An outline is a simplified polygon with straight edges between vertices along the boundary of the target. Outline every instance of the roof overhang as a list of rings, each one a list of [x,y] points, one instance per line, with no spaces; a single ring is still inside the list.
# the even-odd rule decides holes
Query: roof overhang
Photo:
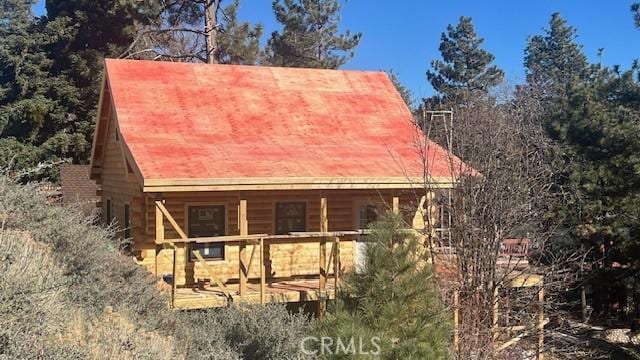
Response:
[[[429,179],[427,183],[423,177],[408,178],[404,177],[364,177],[360,178],[318,177],[286,177],[274,178],[230,178],[208,179],[144,179],[143,192],[149,193],[158,192],[218,191],[259,190],[326,190],[349,189],[416,189],[428,187],[433,188],[451,188],[454,184],[453,179],[445,177]]]

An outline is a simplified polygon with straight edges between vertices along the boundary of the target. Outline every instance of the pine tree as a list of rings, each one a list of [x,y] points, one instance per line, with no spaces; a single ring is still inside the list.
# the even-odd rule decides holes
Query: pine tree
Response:
[[[432,70],[427,71],[427,78],[436,92],[440,95],[440,102],[460,103],[462,99],[472,96],[487,94],[491,87],[498,85],[504,79],[504,72],[495,65],[491,65],[495,58],[492,54],[481,48],[484,40],[476,34],[471,17],[461,17],[459,22],[456,26],[448,25],[446,33],[441,34],[441,42],[439,48],[443,59],[431,61]]]
[[[413,93],[405,86],[401,82],[399,78],[397,73],[392,70],[388,70],[387,74],[407,106],[411,110],[413,110],[414,99],[413,98]]]
[[[139,34],[134,43],[122,56],[133,58],[148,58],[175,61],[196,61],[211,63],[240,64],[255,64],[259,62],[261,54],[260,41],[263,32],[262,25],[238,21],[237,14],[241,0],[232,0],[225,6],[223,0],[177,0],[164,3],[160,9],[153,25],[139,30]]]
[[[640,28],[640,3],[635,3],[631,5],[631,10],[633,13],[636,27]]]
[[[277,21],[284,26],[281,32],[276,31],[272,33],[267,45],[267,62],[272,65],[279,66],[321,68],[337,69],[350,60],[354,55],[354,50],[360,42],[361,33],[352,34],[348,30],[340,34],[338,29],[340,18],[340,5],[338,0],[274,0],[273,7]]]
[[[562,93],[566,85],[575,80],[582,81],[588,79],[591,73],[589,65],[580,45],[575,42],[576,36],[576,29],[568,25],[559,13],[553,13],[549,24],[549,28],[544,30],[545,35],[536,35],[529,38],[527,47],[525,51],[525,61],[527,84],[535,89],[545,98],[552,98]]]
[[[640,214],[640,176],[634,169],[640,169],[640,159],[637,155],[640,151],[640,85],[630,70],[620,76],[609,70],[600,74],[593,82],[572,83],[568,88],[566,98],[558,102],[552,113],[549,125],[549,134],[562,145],[567,159],[566,176],[571,187],[577,190],[576,202],[571,205],[577,208],[573,222],[573,235],[587,245],[596,249],[605,248],[607,263],[615,261],[625,264],[631,262],[640,267],[640,228],[636,220]],[[599,257],[601,252],[593,255]]]
[[[431,266],[427,265],[424,258],[424,249],[415,236],[404,229],[402,219],[396,215],[388,214],[372,226],[366,250],[366,259],[362,272],[352,274],[345,279],[344,289],[323,320],[318,323],[318,333],[322,335],[340,339],[345,344],[354,337],[356,341],[362,337],[365,345],[369,345],[369,340],[374,336],[380,337],[381,359],[438,359],[447,358],[449,354],[450,328],[450,316],[440,301],[440,296],[434,281]],[[335,358],[359,358],[350,356],[335,356]]]
[[[32,2],[10,0],[4,2],[0,9],[0,168],[15,170],[34,167],[39,163],[83,156],[88,146],[84,135],[75,133],[72,129],[73,125],[68,109],[79,104],[73,85],[65,75],[55,73],[54,69],[55,63],[47,48],[56,42],[68,40],[70,35],[59,27],[60,24],[52,24],[36,19],[31,12]],[[38,175],[51,176],[51,172]]]
[[[135,34],[135,24],[146,20],[150,4],[135,0],[112,2],[98,2],[82,0],[62,1],[47,1],[47,15],[36,20],[31,12],[32,1],[9,0],[0,5],[0,117],[1,151],[20,151],[14,156],[0,156],[13,162],[13,166],[33,167],[40,162],[52,162],[69,159],[75,162],[87,162],[89,153],[104,57],[118,55],[132,40]],[[48,177],[55,176],[54,172],[43,174]]]

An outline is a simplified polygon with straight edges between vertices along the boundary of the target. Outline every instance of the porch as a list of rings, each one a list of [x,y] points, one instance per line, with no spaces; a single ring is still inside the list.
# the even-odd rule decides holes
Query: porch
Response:
[[[162,200],[155,200],[155,219],[156,275],[159,279],[164,276],[157,269],[158,259],[162,257],[171,264],[170,284],[171,288],[171,306],[175,309],[194,309],[226,306],[232,303],[281,303],[314,301],[318,303],[318,310],[323,312],[327,300],[335,298],[335,294],[340,285],[340,279],[345,270],[340,252],[341,243],[354,241],[357,237],[366,234],[367,230],[329,231],[327,198],[320,198],[319,231],[291,232],[287,234],[272,235],[264,233],[249,234],[249,226],[247,218],[247,200],[241,199],[238,203],[238,220],[239,234],[209,237],[189,237],[167,208]],[[313,245],[315,264],[313,268],[306,267],[297,273],[290,276],[278,277],[269,276],[267,269],[267,261],[270,268],[277,267],[277,262],[284,259],[267,254],[269,246],[304,244],[304,251],[306,255]],[[197,250],[198,245],[221,243],[239,249],[233,263],[238,278],[226,278]],[[195,283],[179,284],[180,274],[194,273],[193,266],[198,266],[198,274],[204,270],[205,276],[198,276]],[[165,238],[165,222],[168,224],[172,233],[178,234],[178,238],[172,239]],[[399,198],[392,197],[392,211],[399,213]],[[299,253],[293,253],[294,259]]]

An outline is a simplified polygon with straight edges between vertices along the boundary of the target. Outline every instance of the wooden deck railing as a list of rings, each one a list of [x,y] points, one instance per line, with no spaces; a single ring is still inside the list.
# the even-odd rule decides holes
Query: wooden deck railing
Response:
[[[246,221],[246,201],[241,199],[239,207],[239,219],[240,235],[189,238],[166,208],[162,201],[156,201],[156,245],[158,249],[156,253],[163,248],[169,248],[173,250],[172,268],[172,304],[175,304],[176,288],[177,260],[176,256],[178,244],[184,244],[186,251],[190,251],[217,287],[229,301],[233,301],[233,293],[217,275],[215,271],[202,256],[198,250],[189,250],[189,243],[214,243],[219,242],[230,243],[237,243],[239,247],[238,294],[241,299],[248,293],[247,287],[250,272],[257,252],[260,277],[260,303],[265,304],[267,292],[266,286],[265,245],[288,241],[292,239],[302,239],[306,242],[319,242],[319,259],[318,270],[319,284],[318,288],[319,300],[327,299],[327,281],[333,269],[334,289],[338,288],[340,276],[340,237],[346,236],[361,235],[362,231],[348,231],[328,232],[326,199],[323,198],[321,209],[321,232],[297,232],[284,235],[248,234],[248,225]],[[165,218],[180,237],[176,239],[166,239],[164,225]],[[324,311],[324,301],[319,301],[319,311]],[[327,242],[332,244],[327,258]],[[248,257],[248,246],[252,247]]]

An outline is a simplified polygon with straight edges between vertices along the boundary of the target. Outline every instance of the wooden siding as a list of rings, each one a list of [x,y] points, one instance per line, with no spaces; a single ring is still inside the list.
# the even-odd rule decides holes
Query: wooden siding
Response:
[[[118,228],[117,236],[124,237],[124,230],[122,227],[124,223],[124,208],[125,204],[129,204],[131,213],[131,233],[133,238],[144,238],[144,227],[146,223],[144,216],[145,205],[140,186],[126,173],[125,166],[125,162],[120,143],[116,138],[117,124],[115,118],[111,115],[108,125],[106,144],[104,150],[103,158],[101,160],[102,168],[102,172],[100,176],[97,180],[101,188],[101,201],[103,221],[107,224],[114,220]],[[112,219],[106,219],[107,209],[106,211],[107,201],[110,199]],[[140,256],[140,249],[133,246],[133,252]]]
[[[387,204],[390,210],[393,196],[399,196],[402,212],[410,224],[414,215],[419,196],[409,191],[342,190],[316,191],[264,191],[198,192],[164,193],[161,197],[165,202],[165,206],[183,230],[187,233],[187,205],[222,204],[226,206],[226,218],[227,235],[239,235],[238,218],[239,199],[246,199],[249,234],[275,234],[275,203],[282,201],[298,201],[307,203],[306,231],[320,231],[320,197],[327,197],[329,231],[353,230],[357,228],[357,205],[363,202],[374,202]],[[266,243],[265,260],[268,279],[317,275],[319,271],[319,243],[302,239]],[[154,198],[149,197],[146,203],[146,232],[143,240],[136,238],[136,248],[140,248],[144,257],[143,263],[153,272],[157,271],[158,277],[172,272],[173,250],[168,248],[160,251],[157,257],[157,270],[155,260],[155,207],[153,203]],[[226,243],[225,248],[225,259],[206,261],[222,281],[238,281],[239,248],[237,243]],[[208,275],[199,263],[189,262],[183,245],[178,245],[176,283],[180,285],[191,284],[199,279],[207,279]],[[341,269],[348,271],[353,270],[355,258],[355,240],[351,238],[341,239],[340,248]],[[180,238],[165,219],[165,239]],[[252,265],[248,276],[254,279],[259,276],[257,265]],[[252,250],[252,245],[248,245],[248,255]],[[257,264],[259,260],[255,258],[253,264]],[[326,248],[331,249],[331,241]]]

